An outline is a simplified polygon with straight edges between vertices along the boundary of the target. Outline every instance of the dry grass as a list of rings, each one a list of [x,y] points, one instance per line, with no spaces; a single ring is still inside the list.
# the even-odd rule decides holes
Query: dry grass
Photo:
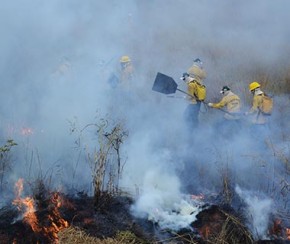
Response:
[[[4,181],[4,177],[8,174],[8,172],[12,170],[11,150],[12,148],[17,145],[12,139],[8,139],[6,143],[2,146],[0,148],[0,189],[3,190]]]
[[[132,232],[126,231],[118,232],[118,233],[115,238],[111,238],[101,239],[94,237],[90,236],[82,230],[76,227],[69,227],[59,232],[59,243],[62,244],[85,244],[83,243],[90,244],[139,244],[146,243],[145,241],[141,240],[135,236]]]
[[[211,221],[208,225],[204,228],[205,232],[202,232],[202,236],[206,241],[206,243],[215,244],[229,244],[233,243],[238,244],[250,244],[254,243],[254,241],[251,234],[247,229],[240,221],[238,218],[228,213],[221,210],[222,215],[225,219],[217,221],[215,223]]]
[[[238,218],[223,211],[223,212],[227,218],[226,219],[222,227],[222,229],[218,236],[216,237],[215,242],[216,244],[229,243],[253,243],[254,241],[251,234],[240,221]]]
[[[270,140],[267,140],[266,143],[269,148],[273,151],[273,153],[278,160],[284,165],[285,169],[285,173],[288,175],[290,175],[290,161],[288,157],[286,152],[285,152],[281,149],[277,148]]]
[[[93,243],[97,243],[98,239],[96,238],[91,237],[88,235],[83,231],[77,228],[71,227],[61,230],[58,235],[59,239],[59,243],[76,243],[74,244],[82,243],[86,243],[88,244]]]
[[[229,72],[228,69],[222,66],[219,67],[215,70],[210,70],[211,74],[215,79],[210,80],[206,80],[207,89],[208,93],[208,99],[212,101],[216,101],[220,100],[220,96],[218,92],[222,86],[226,85],[230,86],[235,93],[240,96],[242,101],[243,107],[247,107],[251,105],[252,100],[252,96],[248,89],[248,85],[255,80],[259,82],[263,91],[271,95],[277,96],[279,95],[290,94],[290,68],[286,64],[280,67],[270,67],[258,65],[254,66],[256,67],[250,65],[242,67],[237,68],[233,73]],[[220,72],[224,70],[226,72]]]

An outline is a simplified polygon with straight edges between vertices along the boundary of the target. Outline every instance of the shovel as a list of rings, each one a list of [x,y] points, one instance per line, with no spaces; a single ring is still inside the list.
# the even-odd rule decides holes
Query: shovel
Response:
[[[155,79],[152,89],[154,91],[159,92],[165,94],[172,94],[176,92],[177,91],[179,91],[193,98],[195,97],[191,95],[184,91],[177,88],[178,86],[176,82],[175,82],[173,78],[159,72],[158,72]]]

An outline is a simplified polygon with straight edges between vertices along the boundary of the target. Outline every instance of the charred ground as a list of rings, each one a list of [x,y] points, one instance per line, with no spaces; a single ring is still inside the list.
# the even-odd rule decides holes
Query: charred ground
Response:
[[[183,229],[176,232],[169,230],[161,230],[157,223],[153,223],[144,219],[135,218],[131,213],[130,208],[133,203],[133,199],[128,196],[114,196],[107,194],[103,194],[102,199],[97,206],[94,198],[82,193],[73,196],[56,193],[48,194],[46,198],[37,199],[37,210],[35,214],[38,223],[34,222],[33,224],[26,219],[30,216],[26,216],[21,215],[18,209],[12,205],[4,207],[0,210],[0,235],[1,243],[71,243],[71,238],[75,238],[73,243],[241,243],[245,244],[250,243],[290,243],[284,239],[282,226],[277,225],[273,226],[271,230],[275,227],[277,231],[271,233],[271,240],[264,240],[254,241],[252,235],[245,225],[243,217],[228,205],[207,204],[202,207],[203,210],[197,215],[197,220],[192,223],[190,229]],[[66,233],[70,231],[77,235],[73,230],[78,230],[82,235],[86,235],[86,240],[76,236],[68,238]]]

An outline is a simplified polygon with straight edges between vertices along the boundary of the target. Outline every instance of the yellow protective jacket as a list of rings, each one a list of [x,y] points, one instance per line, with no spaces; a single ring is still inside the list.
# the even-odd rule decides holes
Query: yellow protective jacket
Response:
[[[239,96],[238,96],[231,91],[227,91],[219,103],[213,103],[212,107],[215,108],[221,108],[226,106],[226,111],[229,113],[225,113],[224,117],[231,120],[234,119],[238,119],[240,118],[239,114],[241,109],[241,104]]]
[[[205,70],[202,68],[196,65],[193,65],[189,68],[188,69],[187,73],[192,77],[193,77],[197,78],[201,80],[205,79],[207,75]]]
[[[127,66],[122,67],[122,69],[120,71],[120,76],[119,74],[120,80],[120,84],[121,88],[125,90],[129,90],[131,89],[133,84],[132,83],[133,76],[134,70],[133,65],[130,63],[129,63],[125,65]]]
[[[251,117],[251,122],[254,124],[265,124],[267,121],[265,116],[259,109],[262,104],[263,100],[263,96],[264,96],[263,92],[259,91],[258,91],[254,93],[253,99],[252,106],[249,112],[249,113]]]
[[[187,98],[191,103],[192,104],[197,104],[198,90],[198,85],[197,83],[201,84],[202,85],[203,85],[202,80],[201,80],[197,78],[191,78],[191,77],[189,78],[190,80],[186,82],[187,86],[187,93],[191,95],[192,96],[187,96]]]

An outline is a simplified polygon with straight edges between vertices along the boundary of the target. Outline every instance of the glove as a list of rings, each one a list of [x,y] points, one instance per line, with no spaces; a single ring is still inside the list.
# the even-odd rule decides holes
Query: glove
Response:
[[[208,103],[209,108],[210,107],[213,107],[213,103]]]

